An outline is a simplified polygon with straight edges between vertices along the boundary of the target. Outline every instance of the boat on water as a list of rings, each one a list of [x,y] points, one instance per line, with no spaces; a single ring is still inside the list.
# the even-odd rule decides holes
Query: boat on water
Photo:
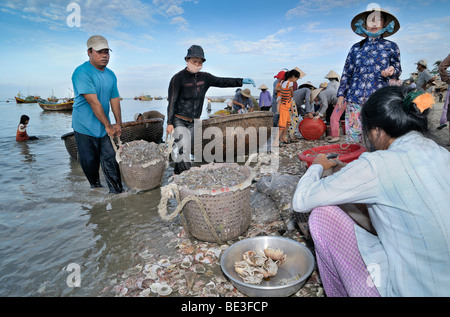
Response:
[[[224,98],[217,98],[215,99],[209,98],[207,99],[211,102],[224,102],[227,100]]]
[[[44,110],[47,111],[70,111],[73,109],[73,105],[74,101],[72,100],[66,100],[68,101],[60,102],[61,103],[55,102],[48,102],[42,101],[38,102],[40,107]]]
[[[29,96],[25,97],[19,93],[18,94],[15,98],[17,104],[26,103],[37,103],[40,98],[39,96]]]
[[[163,100],[163,97],[159,97],[161,96],[157,97],[154,97],[155,100]]]
[[[208,119],[201,120],[202,130],[202,141],[201,143],[203,156],[206,154],[205,148],[211,156],[220,157],[224,160],[230,156],[236,157],[241,154],[248,155],[257,152],[260,147],[265,144],[270,137],[273,125],[273,113],[265,111],[256,111],[248,113],[242,114],[218,115],[213,115]],[[192,148],[192,154],[199,151],[197,147],[197,140],[195,140],[195,144]],[[221,151],[216,155],[216,150]],[[208,135],[215,135],[210,137]]]
[[[136,122],[134,121],[130,122],[126,122],[122,124],[122,130],[120,138],[123,143],[125,143],[137,140],[144,140],[148,142],[160,143],[162,139],[163,133],[163,128],[164,120],[160,118],[151,118]],[[61,139],[64,140],[65,146],[71,158],[78,161],[78,155],[74,132],[72,131],[61,136]]]
[[[149,95],[144,95],[137,98],[142,101],[149,101],[154,100],[152,99],[154,98]]]

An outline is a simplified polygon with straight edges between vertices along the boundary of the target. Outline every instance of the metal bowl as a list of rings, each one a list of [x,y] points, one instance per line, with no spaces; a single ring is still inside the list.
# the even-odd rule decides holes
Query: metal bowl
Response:
[[[314,258],[310,250],[303,245],[291,239],[273,236],[262,236],[242,240],[230,246],[223,254],[220,261],[222,271],[230,280],[233,285],[242,293],[251,297],[283,297],[292,295],[298,291],[305,283],[313,271],[315,264]],[[269,280],[264,280],[258,285],[249,284],[244,282],[235,271],[234,267],[235,261],[241,261],[244,253],[251,250],[263,250],[268,247],[275,249],[281,248],[287,256],[286,260],[278,269],[277,275]],[[301,278],[295,278],[299,274]]]

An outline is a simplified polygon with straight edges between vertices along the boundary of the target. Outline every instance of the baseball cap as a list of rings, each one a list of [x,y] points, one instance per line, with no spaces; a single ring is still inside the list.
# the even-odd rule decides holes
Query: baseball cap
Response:
[[[89,38],[87,42],[87,46],[88,50],[91,48],[97,51],[99,51],[103,49],[108,49],[112,51],[109,47],[108,42],[103,36],[98,35],[94,35]]]

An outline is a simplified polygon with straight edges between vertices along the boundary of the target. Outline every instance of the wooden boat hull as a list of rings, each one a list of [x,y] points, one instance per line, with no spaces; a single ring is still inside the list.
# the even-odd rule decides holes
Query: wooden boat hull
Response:
[[[15,96],[16,102],[17,103],[19,104],[24,103],[36,103],[39,101],[35,100],[28,100],[16,97]]]
[[[216,158],[216,150],[220,151],[217,155],[225,161],[227,157],[236,157],[242,155],[248,155],[257,152],[260,147],[264,145],[271,136],[273,125],[273,113],[265,111],[256,111],[251,113],[241,114],[235,114],[223,116],[219,116],[202,120],[202,141],[198,140],[196,135],[195,144],[192,148],[192,154],[199,151],[198,144],[201,144],[203,157],[208,154],[214,155]],[[219,132],[219,135],[215,135],[208,138],[210,133],[214,133],[214,131]],[[213,140],[218,142],[219,146],[213,146]],[[223,140],[215,140],[216,137],[220,137],[221,134]],[[207,129],[209,128],[219,128],[217,129]]]
[[[127,122],[122,124],[122,133],[120,138],[123,143],[130,142],[136,140],[144,140],[149,142],[160,143],[162,139],[163,133],[163,126],[164,122],[163,119],[157,118],[152,119],[147,119],[142,121],[136,122]],[[64,135],[60,138],[65,141],[65,146],[71,158],[78,161],[78,155],[74,132],[70,132]]]
[[[43,110],[48,111],[69,111],[73,110],[73,101],[69,101],[71,102],[63,103],[57,103],[59,104],[51,103],[39,103],[39,105]]]

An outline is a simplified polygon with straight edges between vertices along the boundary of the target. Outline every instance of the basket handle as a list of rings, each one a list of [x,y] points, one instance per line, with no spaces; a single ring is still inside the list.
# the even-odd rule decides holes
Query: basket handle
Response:
[[[118,149],[115,143],[114,138],[114,137],[109,135],[109,137],[110,139],[115,152],[116,152],[116,159],[117,163],[120,163],[121,161],[120,152],[121,154],[122,146],[123,148],[122,142],[119,136],[117,136],[118,140],[118,143],[119,147]]]
[[[196,202],[202,212],[203,217],[216,241],[219,244],[223,244],[223,243],[214,229],[208,216],[205,208],[203,204],[196,195],[191,195],[186,197],[180,202],[179,190],[178,186],[174,183],[168,185],[161,188],[161,199],[160,203],[158,207],[158,212],[160,216],[163,220],[169,221],[175,218],[179,214],[181,214],[184,207],[188,202],[192,201]],[[169,199],[173,197],[174,193],[177,199],[178,205],[174,212],[167,216],[167,203]],[[187,225],[185,229],[188,230]]]

